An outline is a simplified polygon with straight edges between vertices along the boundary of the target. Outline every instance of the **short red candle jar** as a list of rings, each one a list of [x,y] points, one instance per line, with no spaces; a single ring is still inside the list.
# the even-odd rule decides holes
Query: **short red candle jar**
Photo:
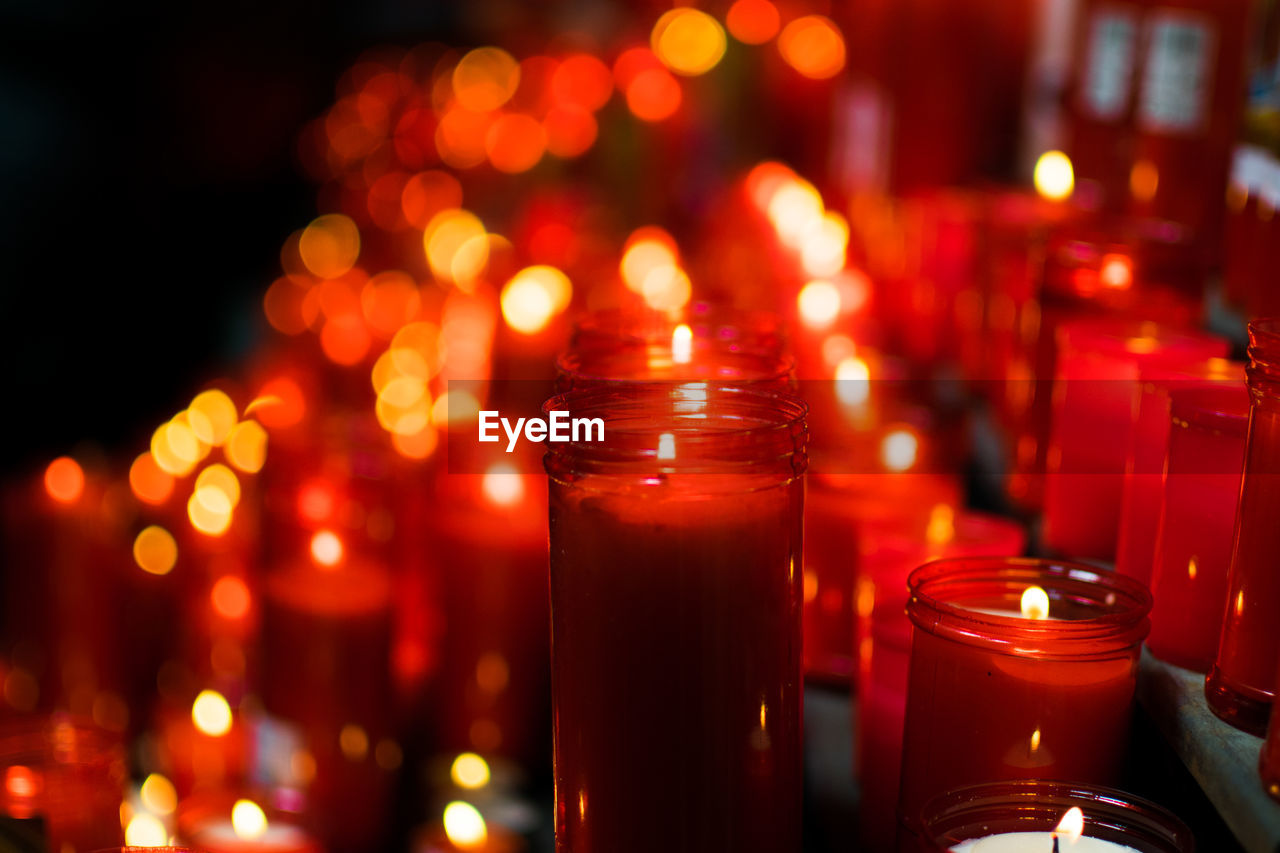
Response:
[[[689,384],[583,388],[555,397],[543,408],[604,420],[604,441],[553,444],[546,458],[550,484],[550,551],[557,847],[560,853],[734,850],[740,853],[792,853],[801,843],[801,534],[805,432],[803,403],[792,396],[732,386]]]
[[[1280,414],[1280,318],[1257,320],[1249,324],[1249,363],[1247,373],[1251,405],[1243,475],[1233,543],[1224,621],[1217,657],[1206,683],[1206,695],[1211,709],[1223,720],[1254,734],[1264,735],[1274,694],[1276,670],[1280,660],[1280,624],[1275,617],[1280,610],[1280,574],[1274,569],[1280,549],[1280,527],[1277,523],[1277,509],[1280,505]]]
[[[1084,564],[1026,559],[972,558],[935,561],[911,573],[908,613],[914,625],[905,723],[899,819],[916,813],[929,798],[961,785],[1028,778],[1111,784],[1117,780],[1128,739],[1140,646],[1147,632],[1151,598],[1145,586],[1129,578]]]
[[[1153,605],[1148,646],[1156,657],[1199,672],[1207,672],[1217,652],[1226,595],[1231,539],[1240,487],[1249,404],[1244,387],[1230,387],[1172,390],[1171,426],[1152,581]]]

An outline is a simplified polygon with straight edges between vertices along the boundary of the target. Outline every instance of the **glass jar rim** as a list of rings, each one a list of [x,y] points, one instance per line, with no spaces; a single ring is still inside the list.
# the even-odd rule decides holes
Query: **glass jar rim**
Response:
[[[916,627],[935,635],[998,652],[1040,658],[1082,660],[1108,658],[1137,647],[1148,633],[1152,597],[1145,583],[1086,563],[1038,558],[980,557],[955,557],[931,561],[914,570],[908,578],[908,614]],[[1053,600],[1087,603],[1108,610],[1095,617],[1072,619],[1028,619],[1018,615],[987,612],[951,602],[943,594],[973,584],[1007,592],[1038,585]]]
[[[549,473],[704,473],[786,470],[798,477],[806,469],[807,405],[803,399],[784,390],[748,384],[699,382],[605,383],[583,386],[557,394],[543,403],[542,413],[565,412],[574,418],[599,418],[605,423],[603,441],[593,441],[589,435],[558,443],[549,442],[545,461]],[[664,434],[685,452],[671,459],[660,452]],[[610,428],[609,414],[621,416]]]
[[[716,353],[717,363],[711,367],[720,373],[702,377],[692,374],[698,369],[707,367],[706,362],[694,360],[685,366],[672,361],[671,368],[687,367],[691,374],[685,377],[674,377],[668,381],[691,381],[730,382],[748,384],[787,384],[796,368],[794,358],[790,355],[757,349],[736,349]],[[559,376],[589,382],[622,382],[642,384],[658,381],[651,377],[632,377],[624,370],[609,370],[609,364],[625,363],[629,359],[648,361],[653,351],[666,346],[653,342],[630,341],[615,346],[565,350],[557,356],[555,366]]]
[[[1129,846],[1139,843],[1142,853],[1195,853],[1194,835],[1183,821],[1159,804],[1114,788],[1081,783],[1040,780],[1017,780],[967,785],[932,797],[913,815],[907,815],[908,828],[924,843],[939,851],[950,850],[953,845],[999,832],[1052,831],[1066,811],[1074,806],[1084,810],[1087,828],[1094,827],[1089,835]],[[1012,812],[1002,820],[998,815],[1002,807]]]
[[[1257,389],[1265,385],[1272,396],[1280,396],[1280,349],[1280,317],[1270,317],[1253,320],[1248,325],[1248,351],[1249,363],[1246,370],[1250,386]]]

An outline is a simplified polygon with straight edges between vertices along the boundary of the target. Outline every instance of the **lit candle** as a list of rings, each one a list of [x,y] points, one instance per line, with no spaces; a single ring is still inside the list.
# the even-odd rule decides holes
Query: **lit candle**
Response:
[[[800,838],[801,741],[800,580],[804,405],[790,396],[727,386],[690,385],[578,389],[549,401],[545,408],[605,419],[605,442],[553,445],[549,454],[553,679],[558,843],[570,850],[585,847],[621,853],[659,849],[721,848],[756,853],[794,851]]]
[[[930,797],[960,785],[986,781],[1032,778],[1060,778],[1107,784],[1117,779],[1126,746],[1136,682],[1137,660],[1152,600],[1145,587],[1133,580],[1089,566],[1027,559],[970,558],[936,561],[911,574],[908,613],[914,625],[905,725],[899,814],[909,815]]]
[[[203,795],[183,800],[178,809],[178,829],[183,842],[210,853],[323,853],[324,848],[306,831],[280,812],[264,810],[254,799],[237,798],[233,795]]]

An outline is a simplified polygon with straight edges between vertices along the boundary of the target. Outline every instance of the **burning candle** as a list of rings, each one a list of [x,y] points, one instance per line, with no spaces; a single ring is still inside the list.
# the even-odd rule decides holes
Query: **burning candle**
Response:
[[[856,732],[857,778],[862,781],[859,804],[859,833],[869,849],[887,849],[891,844],[895,828],[893,816],[899,784],[911,643],[911,624],[906,614],[908,575],[922,564],[942,558],[985,556],[1019,556],[1026,547],[1026,535],[1022,526],[1010,520],[979,513],[957,513],[950,504],[936,504],[922,535],[873,531],[860,544],[860,573],[857,579],[855,645],[858,654],[857,693],[859,700]]]
[[[554,444],[546,462],[550,478],[552,643],[558,847],[612,851],[732,849],[749,853],[796,850],[800,837],[801,742],[801,532],[805,433],[803,403],[787,395],[731,386],[690,384],[584,388],[553,398],[544,408],[605,419],[605,442]]]
[[[324,849],[319,842],[282,812],[265,809],[253,799],[224,794],[191,797],[179,804],[178,829],[182,841],[209,853],[323,853]]]
[[[921,853],[1132,853],[1189,853],[1195,848],[1194,837],[1186,825],[1163,807],[1119,790],[1077,783],[1028,780],[1002,783],[986,783],[958,788],[933,798],[912,816],[908,822]]]
[[[1116,571],[1148,583],[1151,577],[1153,553],[1158,527],[1170,433],[1170,389],[1208,385],[1242,385],[1244,377],[1244,364],[1213,358],[1200,363],[1173,368],[1158,366],[1145,368],[1141,371],[1135,417],[1122,490],[1116,561]]]
[[[899,816],[910,816],[929,798],[958,785],[1025,778],[1053,778],[1104,784],[1117,779],[1128,738],[1140,644],[1147,631],[1151,598],[1144,585],[1114,573],[1080,564],[1024,559],[969,558],[935,561],[910,575],[908,613],[914,625],[906,709]]]
[[[1199,672],[1207,672],[1216,656],[1226,599],[1231,539],[1239,494],[1248,414],[1248,396],[1243,387],[1172,390],[1172,423],[1159,529],[1155,547],[1152,591],[1154,600],[1148,646],[1157,657]]]
[[[1163,328],[1155,324],[1110,320],[1090,320],[1064,324],[1058,331],[1058,354],[1054,385],[1055,404],[1050,437],[1049,466],[1045,497],[1045,542],[1056,551],[1073,556],[1115,559],[1121,487],[1133,426],[1134,395],[1141,368],[1156,365],[1173,366],[1226,355],[1227,341],[1204,334]]]
[[[1280,528],[1275,523],[1276,508],[1280,502],[1280,438],[1280,319],[1263,319],[1249,323],[1249,366],[1247,372],[1251,403],[1244,472],[1236,518],[1223,629],[1217,656],[1206,683],[1206,695],[1213,712],[1232,725],[1260,735],[1264,734],[1273,698],[1274,682],[1280,651],[1275,615],[1280,609],[1280,575],[1274,569],[1275,556],[1280,546]]]

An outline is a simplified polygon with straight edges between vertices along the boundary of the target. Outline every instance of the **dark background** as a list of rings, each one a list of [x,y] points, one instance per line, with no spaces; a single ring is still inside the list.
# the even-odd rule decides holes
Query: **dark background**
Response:
[[[426,39],[454,40],[459,32],[453,4],[420,0],[164,3],[111,5],[60,0],[0,1],[0,347],[3,353],[5,430],[0,471],[10,474],[36,467],[88,439],[110,448],[144,441],[150,428],[184,405],[197,384],[229,370],[262,331],[259,299],[278,271],[280,243],[315,215],[315,188],[303,177],[295,155],[298,129],[332,102],[335,80],[362,51],[379,43],[411,45]]]

